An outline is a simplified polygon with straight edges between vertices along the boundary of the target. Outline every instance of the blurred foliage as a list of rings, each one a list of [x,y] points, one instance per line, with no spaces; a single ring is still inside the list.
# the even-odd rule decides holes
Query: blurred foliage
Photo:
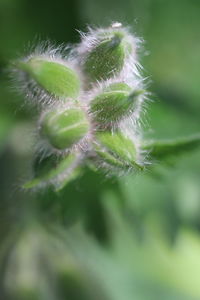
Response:
[[[86,170],[84,177],[73,182],[57,195],[52,190],[42,191],[38,194],[23,191],[20,187],[30,175],[31,160],[34,143],[34,117],[38,114],[24,107],[23,100],[13,89],[6,69],[10,61],[28,52],[34,44],[44,39],[49,39],[57,43],[75,43],[79,37],[75,29],[85,30],[87,24],[94,26],[108,25],[112,21],[122,21],[146,41],[140,55],[147,83],[152,93],[143,122],[145,137],[151,138],[155,136],[160,139],[186,136],[199,132],[200,90],[199,80],[200,74],[199,62],[200,58],[199,28],[200,24],[200,2],[195,0],[109,0],[80,0],[70,1],[64,0],[54,1],[0,0],[0,191],[1,287],[0,299],[73,299],[154,300],[158,299],[171,300],[200,300],[200,232],[200,162],[198,149],[179,158],[175,157],[170,164],[159,164],[158,160],[151,169],[142,174],[109,179],[90,170]],[[34,288],[35,293],[31,294],[29,287]]]

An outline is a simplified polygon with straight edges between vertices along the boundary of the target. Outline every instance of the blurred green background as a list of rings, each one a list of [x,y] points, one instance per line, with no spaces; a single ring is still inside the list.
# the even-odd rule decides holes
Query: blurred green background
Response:
[[[200,131],[200,42],[199,38],[200,18],[200,0],[75,0],[71,1],[63,0],[52,1],[48,0],[0,0],[0,202],[1,280],[1,299],[68,299],[157,300],[200,300],[200,153],[199,149],[179,157],[174,157],[172,165],[157,163],[151,172],[147,170],[144,174],[126,176],[115,179],[107,179],[100,175],[87,170],[82,178],[70,184],[58,196],[50,190],[36,194],[25,192],[19,187],[30,174],[36,113],[24,106],[23,97],[17,95],[7,72],[7,67],[10,61],[26,54],[34,44],[47,39],[57,44],[64,43],[75,43],[79,41],[78,30],[86,31],[87,25],[98,26],[107,26],[113,21],[118,21],[129,27],[132,32],[145,40],[139,54],[148,88],[151,94],[143,124],[145,137],[163,139],[190,135]],[[59,277],[61,270],[65,274],[64,279]],[[57,242],[58,235],[62,242]]]

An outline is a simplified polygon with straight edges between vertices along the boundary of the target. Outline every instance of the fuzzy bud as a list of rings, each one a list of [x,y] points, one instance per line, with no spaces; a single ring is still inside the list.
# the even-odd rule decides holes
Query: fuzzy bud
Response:
[[[138,157],[137,148],[132,140],[127,137],[120,132],[115,132],[113,133],[109,131],[101,132],[96,134],[96,139],[95,148],[97,156],[104,162],[108,165],[115,168],[119,168],[124,170],[134,168],[139,170],[144,168],[138,161]]]
[[[132,46],[128,39],[127,40],[126,32],[122,30],[114,28],[109,29],[102,32],[96,32],[96,39],[92,48],[87,54],[83,65],[83,69],[88,77],[92,82],[106,80],[114,76],[121,71],[125,63],[126,58],[132,50]]]
[[[103,93],[97,96],[91,102],[91,107],[90,111],[92,112],[94,117],[94,121],[100,124],[106,125],[115,123],[128,116],[134,111],[138,98],[143,91],[141,90],[136,90],[132,91],[128,85],[124,83],[115,83],[110,85],[107,89],[105,89]]]
[[[88,132],[89,128],[89,123],[84,112],[81,108],[77,107],[75,108],[70,108],[63,111],[55,110],[49,112],[45,114],[42,120],[41,125],[41,132],[42,136],[46,138],[50,145],[57,149],[62,150],[70,148],[75,144],[79,142]]]
[[[38,87],[42,89],[49,94],[56,97],[66,98],[67,97],[75,98],[79,95],[80,89],[80,81],[76,72],[63,63],[47,60],[42,57],[32,57],[27,61],[23,61],[16,63],[16,67],[24,72],[30,79],[34,80]]]
[[[38,142],[39,158],[35,160],[34,173],[34,179],[24,184],[24,188],[30,188],[50,186],[58,190],[62,189],[67,183],[81,175],[84,165],[87,164],[103,171],[115,174],[115,170],[121,174],[131,170],[142,170],[146,164],[144,160],[144,152],[140,122],[142,117],[143,107],[147,94],[144,90],[143,78],[140,73],[140,65],[137,55],[137,51],[141,41],[119,22],[115,22],[107,28],[89,28],[88,33],[81,33],[81,42],[74,46],[55,47],[49,43],[36,47],[34,53],[22,61],[16,63],[13,71],[17,76],[19,89],[23,89],[26,97],[40,104],[37,108],[41,114],[39,122],[39,133],[41,138]]]

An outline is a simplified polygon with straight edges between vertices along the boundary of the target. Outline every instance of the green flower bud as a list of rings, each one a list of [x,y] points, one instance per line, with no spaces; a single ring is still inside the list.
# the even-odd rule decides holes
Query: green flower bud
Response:
[[[134,168],[139,169],[143,169],[143,166],[137,162],[137,158],[138,156],[136,147],[133,142],[132,140],[125,136],[120,132],[116,132],[114,133],[107,131],[105,132],[100,132],[96,134],[96,138],[97,142],[94,147],[97,155],[102,161],[106,163],[110,166],[112,166],[116,168],[125,169]]]
[[[58,97],[70,97],[74,98],[78,96],[80,91],[80,81],[75,71],[63,64],[58,62],[50,61],[44,59],[46,58],[38,57],[33,57],[27,61],[19,62],[16,64],[18,68],[25,72],[26,74],[38,84],[38,88],[42,88],[43,90],[51,95]]]
[[[121,71],[124,65],[127,54],[130,52],[131,46],[129,42],[127,41],[126,37],[125,32],[113,30],[114,31],[108,31],[108,33],[101,34],[97,35],[97,43],[87,55],[83,67],[84,71],[92,82],[97,81],[105,80],[110,78]]]
[[[128,85],[124,83],[116,83],[110,85],[103,93],[99,95],[91,101],[91,111],[94,115],[94,120],[101,125],[103,122],[104,126],[106,124],[114,123],[129,115],[133,112],[135,108],[137,103],[138,97],[144,91],[138,90],[132,91]]]
[[[47,113],[44,117],[41,123],[41,133],[48,141],[51,145],[57,149],[63,150],[69,148],[80,141],[88,132],[89,128],[89,123],[86,117],[85,113],[81,108],[77,107],[78,108],[73,108],[67,109],[63,111],[52,111]]]

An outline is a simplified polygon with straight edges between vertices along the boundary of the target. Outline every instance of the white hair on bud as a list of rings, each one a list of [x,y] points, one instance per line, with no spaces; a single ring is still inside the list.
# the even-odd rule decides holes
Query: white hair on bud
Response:
[[[109,164],[110,163],[106,162],[100,157],[96,155],[97,156],[93,156],[93,160],[96,168],[98,170],[102,173],[107,177],[110,178],[114,176],[117,176],[117,178],[127,175],[130,173],[141,171],[138,168],[133,166],[129,164],[129,165],[124,163],[124,166],[122,167],[117,166]],[[143,164],[142,165],[139,159],[136,162],[138,165],[139,163],[142,168]],[[106,152],[107,151],[106,148],[103,150],[103,149],[101,150]],[[123,161],[122,162],[123,164]]]
[[[118,22],[113,22],[111,25],[112,28],[121,28],[122,27],[122,23]]]
[[[115,31],[124,34],[124,38],[133,46],[134,51],[132,54],[136,55],[136,50],[138,49],[140,42],[141,44],[141,39],[138,38],[134,36],[129,33],[129,29],[126,27],[122,27],[121,23],[117,22],[110,26],[112,27],[106,28],[96,28],[88,27],[88,33],[86,33],[79,31],[79,32],[81,36],[81,41],[74,50],[79,54],[77,55],[84,56],[80,58],[82,58],[90,52],[94,47],[98,45],[98,43],[102,41],[103,37],[107,37],[112,36],[112,35]],[[115,26],[114,24],[120,24],[120,26]]]
[[[120,22],[115,22],[111,24],[110,28],[99,28],[95,29],[89,28],[87,34],[81,33],[82,38],[81,43],[77,46],[76,50],[78,54],[80,62],[78,63],[83,64],[85,59],[90,51],[99,44],[103,36],[107,36],[115,31],[123,32],[124,37],[127,41],[131,45],[133,50],[129,54],[127,49],[126,57],[124,65],[122,69],[119,73],[115,73],[113,77],[103,81],[96,81],[89,90],[86,90],[81,100],[87,106],[89,106],[91,101],[106,89],[110,85],[114,83],[124,83],[128,85],[133,91],[141,90],[145,89],[144,81],[147,80],[142,78],[141,73],[142,67],[139,62],[137,52],[142,42],[140,38],[136,37],[129,33],[129,28],[124,28]],[[126,119],[130,119],[131,122],[134,123],[134,131],[140,126],[142,118],[141,119],[141,114],[144,110],[144,104],[147,99],[147,93],[145,92],[139,95],[137,101],[136,106],[133,112],[131,112],[129,116],[124,118],[125,123]],[[123,122],[118,123],[114,123],[112,128],[117,128],[122,126]]]
[[[117,22],[113,22],[109,28],[94,28],[88,27],[88,33],[79,32],[81,36],[81,41],[75,49],[75,54],[77,57],[77,61],[78,65],[84,66],[83,65],[88,55],[103,39],[113,35],[116,32],[122,33],[124,37],[123,37],[126,42],[131,45],[132,50],[129,52],[130,49],[126,49],[124,66],[120,72],[116,74],[113,71],[113,77],[120,77],[128,83],[129,81],[136,80],[141,77],[139,70],[142,68],[138,61],[138,57],[137,53],[140,46],[143,40],[129,33],[130,29],[127,27],[123,27],[121,23]],[[98,85],[98,81],[91,86]],[[87,87],[88,83],[86,81],[85,86]]]
[[[86,135],[73,145],[72,145],[70,149],[68,148],[61,150],[57,149],[50,144],[47,138],[44,137],[39,134],[38,135],[38,141],[39,147],[41,152],[48,153],[53,153],[59,156],[74,152],[81,151],[84,153],[88,150],[90,144],[93,137],[93,130],[91,126],[90,126],[89,130],[86,134]],[[72,100],[66,103],[61,103],[57,104],[57,103],[43,111],[41,115],[40,116],[38,123],[38,134],[41,130],[41,124],[46,114],[50,113],[52,111],[58,111],[58,114],[62,114],[65,111],[69,109],[76,108],[76,106],[73,100],[74,99],[70,99]],[[90,117],[85,110],[85,108],[85,107],[80,105],[80,108],[84,111],[85,111],[85,115],[89,122],[90,124]]]
[[[20,71],[14,67],[13,70],[13,76],[17,82],[15,85],[20,92],[24,93],[28,103],[33,103],[41,113],[38,123],[37,132],[37,153],[43,158],[53,154],[57,157],[64,157],[71,153],[76,153],[77,157],[70,167],[51,180],[46,181],[40,183],[37,188],[42,188],[52,184],[58,190],[62,185],[83,162],[87,158],[93,162],[97,169],[104,173],[106,177],[115,175],[120,176],[132,172],[137,172],[145,167],[148,163],[147,159],[148,153],[142,150],[142,143],[143,139],[142,132],[142,117],[145,111],[145,106],[149,95],[145,90],[147,79],[142,77],[142,67],[139,62],[138,56],[138,52],[143,41],[139,38],[132,34],[130,28],[124,26],[119,22],[114,22],[107,28],[93,28],[89,27],[87,33],[79,32],[81,36],[81,42],[74,47],[62,45],[56,46],[49,42],[41,43],[26,57],[22,61],[26,62],[35,57],[39,57],[45,60],[58,63],[67,66],[76,72],[82,84],[80,94],[78,99],[57,97],[48,93],[43,89],[32,79],[27,76],[26,72]],[[59,150],[53,147],[45,137],[41,137],[41,123],[45,115],[51,111],[57,111],[61,113],[66,110],[77,107],[77,105],[84,111],[90,125],[89,132],[69,149]],[[118,33],[126,43],[127,47],[124,47],[124,64],[119,72],[113,70],[112,77],[106,80],[101,80],[94,82],[88,82],[87,74],[84,74],[84,64],[91,51],[101,43],[105,39],[112,37],[114,33]],[[123,83],[130,87],[130,94],[138,91],[138,93],[134,108],[119,121],[107,124],[102,121],[102,124],[95,123],[95,113],[90,110],[91,101],[101,94],[102,94],[111,84]],[[101,130],[110,130],[114,134],[117,130],[126,137],[131,140],[136,151],[135,166],[128,161],[113,154],[123,166],[112,165],[99,156],[94,145],[99,146],[102,152],[110,151],[96,140],[95,134]]]
[[[11,76],[13,80],[14,85],[19,94],[23,94],[25,96],[26,104],[34,105],[40,110],[44,108],[54,106],[56,103],[64,101],[69,101],[71,97],[57,97],[49,93],[44,89],[38,85],[36,81],[29,76],[23,70],[19,70],[14,63],[11,72]],[[58,63],[71,69],[77,74],[81,82],[83,81],[81,72],[76,62],[71,46],[63,46],[65,45],[56,46],[48,41],[46,41],[37,45],[31,52],[30,54],[21,59],[18,59],[18,61],[27,62],[31,59],[35,57],[43,59],[47,61],[52,62]]]

